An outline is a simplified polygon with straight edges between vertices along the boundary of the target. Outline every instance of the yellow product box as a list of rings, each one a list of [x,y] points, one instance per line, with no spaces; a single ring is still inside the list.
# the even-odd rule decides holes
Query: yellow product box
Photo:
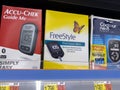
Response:
[[[43,69],[87,69],[89,68],[88,57],[89,59],[88,40],[89,39],[88,32],[89,34],[88,27],[88,15],[78,14],[71,13],[65,12],[56,11],[50,10],[46,10],[45,30],[45,34],[44,49],[44,56]]]

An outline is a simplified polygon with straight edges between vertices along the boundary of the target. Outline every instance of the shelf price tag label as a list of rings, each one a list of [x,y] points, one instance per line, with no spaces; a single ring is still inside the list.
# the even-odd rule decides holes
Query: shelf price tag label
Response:
[[[107,90],[105,84],[106,83],[98,82],[96,83],[94,83],[94,90]]]
[[[112,90],[112,85],[110,81],[107,83],[106,84],[106,90]]]
[[[60,83],[59,81],[58,84],[58,90],[66,90],[65,83],[65,82]]]
[[[0,86],[0,90],[10,90],[10,86]]]
[[[44,90],[58,90],[57,84],[47,84],[45,85],[44,86]]]
[[[19,83],[6,82],[1,82],[0,85],[0,90],[19,90]]]

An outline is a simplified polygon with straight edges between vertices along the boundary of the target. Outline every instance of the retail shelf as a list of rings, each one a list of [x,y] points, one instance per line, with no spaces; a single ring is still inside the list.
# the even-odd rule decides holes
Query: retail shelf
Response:
[[[1,70],[0,73],[0,80],[52,80],[50,79],[54,80],[58,80],[58,79],[62,80],[66,79],[67,80],[76,80],[81,79],[79,80],[84,80],[93,79],[91,80],[98,79],[103,79],[101,80],[108,79],[119,79],[120,77],[120,71],[118,70]]]

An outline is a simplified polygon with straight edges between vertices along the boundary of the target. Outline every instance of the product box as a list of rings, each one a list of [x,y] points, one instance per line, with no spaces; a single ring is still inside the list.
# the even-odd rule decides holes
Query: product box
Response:
[[[42,24],[42,10],[33,9],[27,8],[16,7],[8,6],[3,5],[2,8],[1,24],[0,37],[0,69],[40,69],[41,49],[41,42]]]
[[[90,62],[91,60],[91,65],[95,65],[94,66],[90,66],[94,69],[120,69],[120,20],[107,18],[97,16],[93,16],[92,14],[91,19],[91,25],[92,23],[91,28],[91,55]]]
[[[70,13],[57,11],[47,10],[46,11],[45,29],[45,33],[44,50],[44,59],[43,68],[46,69],[88,69],[88,52],[89,54],[88,45],[88,17],[87,15],[77,14]]]

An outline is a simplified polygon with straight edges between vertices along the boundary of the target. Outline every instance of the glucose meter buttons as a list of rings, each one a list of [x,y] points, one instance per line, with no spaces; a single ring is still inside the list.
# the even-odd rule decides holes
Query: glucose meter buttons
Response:
[[[117,52],[112,52],[111,54],[111,58],[115,61],[117,61],[119,58],[119,53]]]

